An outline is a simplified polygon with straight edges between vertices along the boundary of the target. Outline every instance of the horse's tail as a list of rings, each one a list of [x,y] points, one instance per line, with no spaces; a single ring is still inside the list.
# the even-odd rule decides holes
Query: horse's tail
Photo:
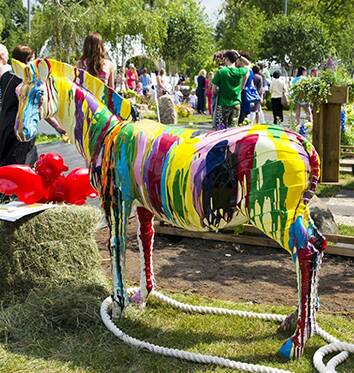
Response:
[[[318,154],[314,147],[307,139],[301,137],[299,138],[307,154],[309,159],[310,169],[310,173],[309,184],[307,189],[304,193],[303,199],[305,204],[307,205],[315,193],[316,188],[318,184],[320,176],[320,159]]]

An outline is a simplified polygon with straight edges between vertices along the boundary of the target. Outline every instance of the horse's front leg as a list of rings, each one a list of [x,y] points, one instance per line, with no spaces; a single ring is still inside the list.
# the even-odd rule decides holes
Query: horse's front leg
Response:
[[[107,221],[110,221],[111,233],[111,242],[110,242],[112,254],[112,259],[113,263],[112,267],[113,271],[113,317],[121,316],[126,306],[128,305],[129,301],[126,289],[125,269],[126,267],[126,230],[128,218],[131,210],[131,204],[121,199],[121,193],[118,191],[115,201],[116,203],[110,208],[110,216],[107,216]]]
[[[140,290],[135,293],[130,299],[133,302],[141,305],[145,305],[146,299],[149,294],[154,288],[155,284],[152,261],[152,255],[154,236],[154,228],[153,224],[154,216],[150,211],[142,207],[138,207],[137,210],[138,227],[137,236],[139,246],[141,265]]]
[[[296,252],[294,259],[296,267],[298,284],[298,296],[299,300],[297,320],[295,333],[284,343],[279,352],[284,357],[288,359],[299,358],[303,353],[306,341],[317,331],[316,314],[319,306],[318,295],[318,285],[319,271],[322,259],[322,251],[325,247],[325,241],[321,235],[323,241],[319,240],[317,236],[313,236],[308,238],[302,237],[295,238],[297,245]],[[301,235],[301,232],[307,232],[301,229],[296,231],[295,235]]]

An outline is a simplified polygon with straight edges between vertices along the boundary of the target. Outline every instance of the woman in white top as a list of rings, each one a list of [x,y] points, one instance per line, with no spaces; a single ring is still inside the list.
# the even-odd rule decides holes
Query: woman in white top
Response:
[[[281,124],[282,123],[284,118],[283,117],[283,106],[281,102],[281,100],[282,96],[286,94],[286,86],[284,82],[280,78],[280,74],[278,70],[273,73],[273,77],[271,83],[271,99],[272,103],[273,121],[274,124],[278,124],[278,117]]]

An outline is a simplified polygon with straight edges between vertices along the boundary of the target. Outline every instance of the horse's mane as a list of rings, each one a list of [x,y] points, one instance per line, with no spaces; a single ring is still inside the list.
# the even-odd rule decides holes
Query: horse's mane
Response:
[[[91,93],[92,94],[105,105],[107,106],[110,111],[123,120],[127,120],[131,118],[135,120],[137,116],[137,111],[130,101],[124,98],[103,82],[86,71],[77,67],[52,59],[48,59],[51,67],[51,74],[56,77],[64,77],[68,79]]]

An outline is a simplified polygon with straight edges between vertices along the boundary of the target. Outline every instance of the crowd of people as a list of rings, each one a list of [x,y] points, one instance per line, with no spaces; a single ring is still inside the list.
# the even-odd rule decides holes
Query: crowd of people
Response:
[[[182,75],[176,74],[171,85],[171,79],[167,77],[165,69],[161,68],[151,74],[145,66],[138,72],[133,63],[129,63],[126,69],[117,74],[113,63],[107,57],[102,38],[98,32],[92,32],[84,40],[82,55],[77,62],[77,66],[95,76],[114,89],[118,87],[135,91],[140,96],[150,96],[154,101],[168,93],[176,105],[185,103],[198,113],[212,115],[214,129],[222,129],[242,124],[247,118],[258,123],[264,122],[264,116],[262,110],[263,95],[268,91],[271,97],[274,124],[278,124],[284,122],[283,108],[287,103],[288,87],[286,82],[282,79],[279,71],[274,71],[272,77],[262,63],[251,64],[249,53],[233,50],[220,51],[214,54],[215,71],[201,70],[195,80],[196,89],[191,88],[190,81]],[[11,67],[8,63],[9,55],[5,45],[0,45],[0,166],[15,163],[22,163],[33,164],[37,158],[34,141],[27,143],[22,143],[17,140],[13,130],[18,106],[18,100],[16,94],[16,88],[22,81],[12,73]],[[26,64],[35,58],[34,53],[30,47],[19,44],[12,53],[12,57]],[[312,121],[311,109],[307,103],[301,101],[296,104],[296,119],[299,123],[302,108],[305,112],[308,121]],[[302,79],[306,78],[307,69],[301,66],[290,84],[295,84]],[[47,122],[59,133],[65,135],[65,131],[55,118],[49,118]],[[317,69],[312,69],[311,76],[317,76]]]
[[[269,95],[271,104],[274,125],[284,123],[284,107],[288,106],[289,83],[294,84],[306,77],[306,68],[302,66],[298,69],[297,76],[290,82],[283,78],[279,70],[275,70],[272,75],[262,62],[252,64],[248,52],[232,50],[227,50],[214,53],[214,62],[217,67],[215,71],[201,70],[195,80],[196,88],[192,88],[190,83],[185,90],[183,83],[191,82],[177,74],[177,83],[174,87],[163,68],[152,73],[157,77],[153,79],[147,69],[143,68],[139,74],[132,62],[126,70],[123,84],[129,89],[133,90],[142,95],[158,98],[166,94],[171,95],[174,103],[178,105],[185,102],[198,114],[208,114],[213,116],[214,129],[221,129],[243,124],[247,118],[247,123],[264,123],[265,119],[262,109],[265,95]],[[296,103],[296,123],[300,122],[301,110],[304,110],[308,121],[312,121],[311,109],[307,103],[301,101]],[[311,69],[311,76],[317,76],[317,69]]]

